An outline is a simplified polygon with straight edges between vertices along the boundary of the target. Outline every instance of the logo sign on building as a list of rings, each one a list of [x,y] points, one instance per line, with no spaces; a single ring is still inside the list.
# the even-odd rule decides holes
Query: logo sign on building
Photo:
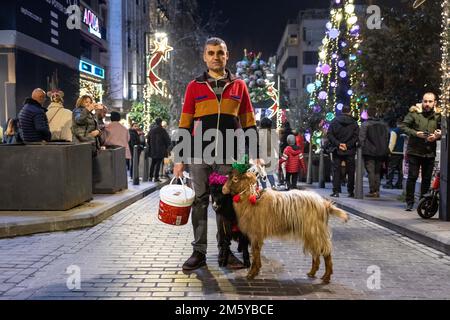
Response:
[[[83,21],[89,28],[89,32],[97,37],[101,39],[102,37],[100,31],[99,20],[96,14],[91,11],[90,9],[86,8],[84,8]]]
[[[85,73],[99,78],[104,79],[105,77],[104,69],[94,65],[90,63],[83,60],[80,60],[79,69],[80,71]]]

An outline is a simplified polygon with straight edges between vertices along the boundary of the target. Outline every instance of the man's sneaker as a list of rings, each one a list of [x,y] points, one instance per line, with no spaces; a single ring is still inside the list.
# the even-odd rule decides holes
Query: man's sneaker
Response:
[[[219,249],[218,261],[219,267],[225,267],[228,263],[228,259],[231,252],[229,248],[225,247]]]
[[[154,181],[155,183],[159,183],[162,182],[159,178],[155,178]]]
[[[194,251],[190,258],[183,264],[183,270],[194,270],[206,265],[206,258],[205,254],[201,253],[197,251]]]
[[[339,193],[335,192],[331,194],[330,197],[339,198]]]
[[[413,209],[413,203],[408,203],[406,206],[405,212],[406,211],[412,211]]]

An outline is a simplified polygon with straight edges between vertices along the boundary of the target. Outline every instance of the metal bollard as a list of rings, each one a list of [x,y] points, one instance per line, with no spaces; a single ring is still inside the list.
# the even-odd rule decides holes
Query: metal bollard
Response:
[[[358,148],[357,150],[356,167],[355,190],[355,198],[358,199],[362,199],[364,198],[363,191],[363,163],[362,148]]]
[[[139,177],[139,157],[138,148],[139,148],[136,144],[133,149],[133,173],[132,171],[133,177],[133,185],[138,185],[140,184]]]
[[[309,146],[309,154],[308,161],[307,176],[306,183],[308,184],[312,184],[312,140]]]
[[[148,152],[148,148],[146,145],[144,148],[144,167],[143,178],[143,182],[148,182],[149,180],[149,163]]]
[[[321,148],[319,157],[319,175],[318,180],[319,188],[325,188],[325,177],[324,169],[325,171],[324,161],[324,157],[323,148]]]

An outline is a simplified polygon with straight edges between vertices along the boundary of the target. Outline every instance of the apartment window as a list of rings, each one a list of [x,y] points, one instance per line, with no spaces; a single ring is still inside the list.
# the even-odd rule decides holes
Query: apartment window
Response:
[[[294,46],[298,45],[298,38],[297,34],[293,34],[289,35],[288,45],[290,46]]]
[[[290,79],[289,82],[289,88],[292,89],[297,89],[297,83],[296,79]]]
[[[292,68],[297,68],[298,66],[298,57],[296,56],[289,56],[285,63],[284,62],[283,68],[283,72],[287,70],[285,69]]]
[[[301,87],[306,88],[307,85],[314,82],[315,80],[315,75],[311,74],[307,75],[303,75],[303,86]]]
[[[317,65],[318,63],[318,52],[316,51],[305,51],[303,54],[303,64],[306,65]]]
[[[81,56],[85,57],[86,58],[91,59],[92,57],[92,48],[91,44],[86,41],[82,39],[80,44],[81,48]]]

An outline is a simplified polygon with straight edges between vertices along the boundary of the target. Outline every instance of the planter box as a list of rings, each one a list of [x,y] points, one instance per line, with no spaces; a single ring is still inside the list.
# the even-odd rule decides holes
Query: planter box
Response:
[[[127,172],[125,154],[125,148],[121,147],[109,147],[105,150],[100,150],[94,162],[94,175],[93,190],[94,194],[112,194],[128,188]]]
[[[55,211],[68,210],[92,199],[92,153],[90,144],[54,143],[49,143],[44,145],[33,144],[27,145],[0,145],[0,210],[22,210],[45,211]]]

